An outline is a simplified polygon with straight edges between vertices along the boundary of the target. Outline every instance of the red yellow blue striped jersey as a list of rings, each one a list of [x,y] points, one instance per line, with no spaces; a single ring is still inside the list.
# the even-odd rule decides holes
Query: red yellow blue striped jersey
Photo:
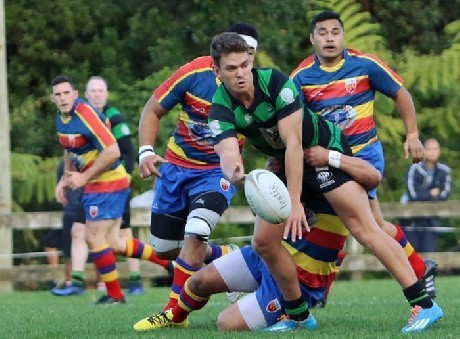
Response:
[[[336,65],[332,67],[321,66],[317,56],[313,54],[303,60],[290,76],[296,85],[304,105],[314,112],[323,116],[330,121],[341,127],[354,153],[358,152],[367,145],[377,141],[377,133],[374,118],[374,108],[375,92],[378,91],[389,97],[394,97],[396,93],[402,86],[403,80],[383,62],[374,56],[350,49],[345,49],[343,53],[343,59]]]
[[[331,284],[339,270],[341,263],[341,259],[338,254],[343,248],[348,234],[348,230],[339,218],[335,214],[328,202],[322,197],[318,197],[311,207],[316,214],[317,222],[310,232],[304,232],[302,239],[292,242],[289,240],[283,241],[283,245],[289,252],[292,256],[297,266],[297,275],[301,283],[313,288],[326,287]]]
[[[202,169],[219,167],[220,161],[213,147],[214,143],[208,123],[208,115],[212,99],[219,83],[212,70],[212,58],[208,56],[199,57],[184,65],[177,70],[155,90],[154,97],[165,110],[169,111],[177,104],[181,104],[181,110],[175,130],[168,142],[165,157],[170,162],[184,167]],[[243,138],[239,136],[240,146],[243,147]]]
[[[95,161],[102,150],[116,142],[116,141],[110,130],[110,124],[108,118],[95,110],[88,103],[81,99],[77,99],[68,117],[62,116],[59,111],[56,116],[56,125],[59,142],[69,153],[70,158],[78,172],[83,172],[92,166]],[[84,193],[96,193],[113,192],[130,188],[128,176],[122,164],[117,160],[109,169],[91,180],[86,184]]]

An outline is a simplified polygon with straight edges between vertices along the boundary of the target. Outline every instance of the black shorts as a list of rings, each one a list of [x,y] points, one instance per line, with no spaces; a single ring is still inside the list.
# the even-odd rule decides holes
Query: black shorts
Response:
[[[71,257],[71,241],[72,239],[71,234],[71,230],[74,223],[77,222],[84,224],[86,221],[85,211],[82,205],[81,208],[77,210],[73,213],[64,213],[62,221],[63,225],[62,234],[62,243],[61,248],[65,256],[69,258]]]
[[[126,229],[131,227],[130,220],[130,196],[126,201],[126,203],[124,211],[122,217],[121,229]]]
[[[47,248],[51,248],[62,249],[62,245],[63,229],[52,229],[46,233],[42,239],[42,246]]]
[[[353,178],[345,172],[341,170],[334,167],[328,166],[323,167],[319,168],[308,166],[310,165],[305,164],[304,170],[302,192],[302,196],[306,194],[310,195],[314,193],[327,193],[349,181],[353,181]]]

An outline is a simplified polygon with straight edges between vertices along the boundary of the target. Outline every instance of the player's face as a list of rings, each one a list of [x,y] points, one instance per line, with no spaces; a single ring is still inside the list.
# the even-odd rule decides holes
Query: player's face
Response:
[[[230,53],[222,56],[220,60],[220,66],[214,68],[216,75],[224,84],[231,93],[238,94],[242,94],[248,92],[252,87],[252,60],[247,51],[242,53]]]
[[[345,42],[344,35],[344,31],[341,26],[339,20],[332,19],[316,23],[314,31],[310,36],[310,41],[314,47],[317,55],[321,63],[327,66],[333,66],[341,60]]]
[[[51,99],[56,106],[59,111],[64,114],[68,114],[71,110],[73,106],[75,101],[78,97],[78,91],[73,89],[70,83],[65,82],[57,85],[53,86],[52,90]]]
[[[101,79],[93,79],[88,82],[86,89],[85,95],[90,104],[97,109],[102,110],[107,103],[108,93],[106,82]]]

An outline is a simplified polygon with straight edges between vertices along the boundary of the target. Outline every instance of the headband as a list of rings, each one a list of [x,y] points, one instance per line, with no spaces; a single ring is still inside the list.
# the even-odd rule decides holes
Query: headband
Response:
[[[249,46],[250,47],[254,48],[254,50],[257,50],[258,42],[256,39],[251,36],[242,34],[239,34],[246,42]]]

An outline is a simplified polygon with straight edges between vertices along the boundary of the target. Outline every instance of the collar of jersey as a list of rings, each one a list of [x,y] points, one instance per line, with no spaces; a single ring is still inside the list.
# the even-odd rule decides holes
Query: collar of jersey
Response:
[[[343,57],[340,61],[340,62],[333,66],[324,66],[320,64],[319,65],[320,69],[327,72],[334,72],[340,69],[343,65],[345,61],[345,60]]]

